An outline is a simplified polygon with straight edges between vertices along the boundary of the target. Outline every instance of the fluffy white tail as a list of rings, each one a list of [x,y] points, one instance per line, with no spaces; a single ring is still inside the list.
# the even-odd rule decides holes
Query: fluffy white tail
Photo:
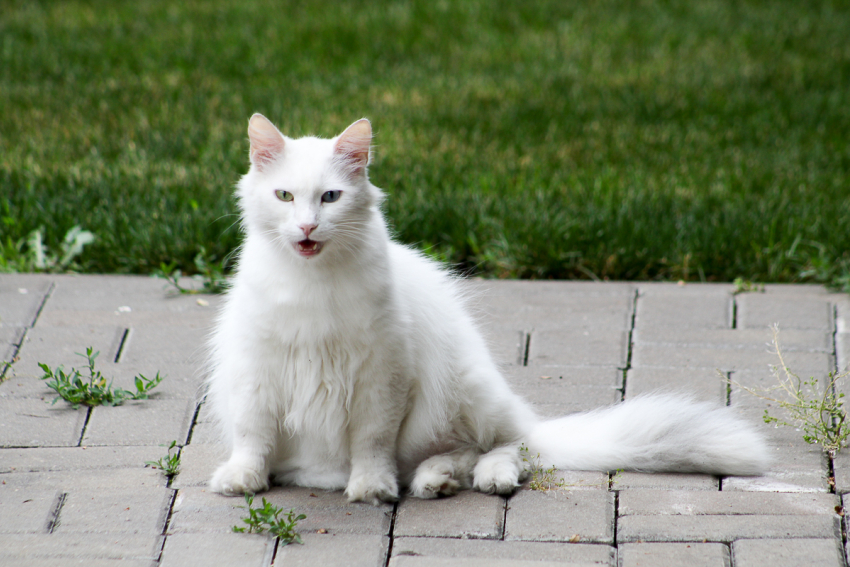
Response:
[[[719,475],[756,475],[765,471],[770,460],[765,439],[754,427],[734,414],[730,409],[676,395],[650,395],[635,398],[607,408],[542,422],[533,429],[526,442],[532,455],[539,453],[543,466],[554,466],[561,469],[610,471],[618,469],[651,472],[695,472]]]

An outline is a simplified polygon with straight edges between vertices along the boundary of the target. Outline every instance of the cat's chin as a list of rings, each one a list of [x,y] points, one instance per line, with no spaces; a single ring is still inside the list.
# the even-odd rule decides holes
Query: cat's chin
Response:
[[[307,258],[313,257],[319,254],[323,247],[323,243],[307,239],[294,243],[295,251],[301,256]]]

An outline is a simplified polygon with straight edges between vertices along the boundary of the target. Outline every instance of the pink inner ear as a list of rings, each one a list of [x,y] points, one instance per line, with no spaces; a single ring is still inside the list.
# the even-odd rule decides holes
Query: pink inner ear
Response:
[[[276,160],[283,152],[285,144],[283,136],[271,122],[263,116],[259,114],[254,114],[250,120],[248,131],[251,146],[250,153],[251,162],[261,169],[264,166]]]
[[[370,122],[365,119],[361,119],[350,126],[341,134],[335,145],[335,153],[347,167],[351,169],[353,173],[359,173],[368,165],[370,153],[370,148],[372,137],[372,131]]]

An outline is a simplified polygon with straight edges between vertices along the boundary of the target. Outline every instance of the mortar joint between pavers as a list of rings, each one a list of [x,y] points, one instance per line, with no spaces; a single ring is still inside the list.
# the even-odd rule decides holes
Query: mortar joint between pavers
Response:
[[[397,501],[393,503],[393,508],[390,520],[387,549],[385,561],[383,567],[388,567],[392,557],[392,552],[394,541],[394,530],[399,506],[399,502]]]

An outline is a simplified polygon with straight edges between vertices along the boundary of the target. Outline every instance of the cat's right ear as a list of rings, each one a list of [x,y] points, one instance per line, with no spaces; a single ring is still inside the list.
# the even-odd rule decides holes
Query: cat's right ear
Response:
[[[276,127],[266,118],[262,115],[257,113],[252,116],[249,122],[248,133],[250,141],[250,162],[261,171],[267,166],[272,163],[282,155],[285,144],[284,137]]]

